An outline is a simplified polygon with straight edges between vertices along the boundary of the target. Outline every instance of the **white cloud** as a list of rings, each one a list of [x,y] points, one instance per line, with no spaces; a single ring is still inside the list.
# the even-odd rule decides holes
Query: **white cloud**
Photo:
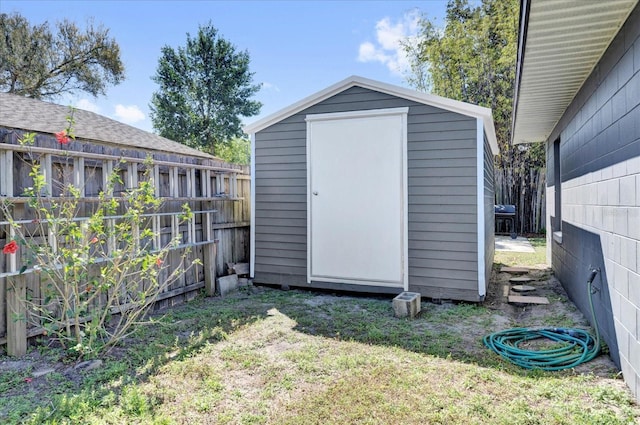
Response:
[[[126,106],[118,103],[115,107],[115,115],[118,120],[128,124],[132,124],[141,121],[145,119],[145,114],[141,111],[137,105],[132,105]]]
[[[394,22],[391,18],[386,17],[377,22],[375,27],[376,35],[376,42],[362,42],[359,47],[358,61],[363,62],[379,62],[387,66],[390,71],[397,75],[403,75],[409,68],[409,60],[403,48],[401,43],[406,40],[418,39],[420,14],[418,10],[414,10],[405,13],[403,17]]]
[[[96,113],[100,113],[100,107],[96,104],[85,98],[82,98],[77,101],[75,105],[76,108]]]
[[[267,82],[262,82],[262,89],[269,90],[277,92],[281,92],[280,91],[279,87],[271,83]]]
[[[379,61],[377,62],[387,63],[392,59],[389,55],[384,53],[382,49],[378,49],[374,44],[369,42],[365,42],[360,45],[359,49],[359,53],[358,60],[362,62],[372,62]]]

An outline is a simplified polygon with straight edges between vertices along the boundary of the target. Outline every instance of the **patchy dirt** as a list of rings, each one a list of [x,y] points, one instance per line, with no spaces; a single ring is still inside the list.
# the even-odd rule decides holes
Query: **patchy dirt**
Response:
[[[506,273],[494,269],[491,282],[484,304],[487,307],[496,311],[494,318],[497,330],[518,327],[536,328],[545,327],[568,327],[585,329],[593,333],[589,323],[584,316],[569,299],[566,292],[560,283],[553,275],[551,270],[545,266],[532,267],[527,274]],[[518,276],[526,276],[534,279],[526,284],[535,288],[535,290],[525,295],[547,297],[550,304],[531,304],[509,303],[506,294],[509,295],[509,279]],[[620,372],[607,354],[601,354],[590,362],[582,364],[575,368],[575,373],[584,373],[609,378]]]
[[[435,304],[423,299],[421,314],[412,325],[433,341],[441,337],[443,356],[448,352],[463,360],[475,356],[490,355],[482,343],[482,337],[488,333],[514,327],[578,327],[589,329],[589,324],[580,311],[569,301],[566,293],[548,269],[541,267],[531,269],[527,275],[533,279],[528,285],[536,288],[531,295],[547,297],[550,303],[546,305],[520,304],[509,304],[506,297],[509,281],[515,274],[503,273],[495,269],[484,304],[445,303]],[[65,363],[54,357],[47,348],[31,349],[29,354],[18,360],[0,356],[0,375],[10,374],[11,378],[0,382],[3,396],[10,397],[28,392],[41,393],[42,400],[50,398],[57,385],[63,385],[67,390],[79,389],[89,369],[108,367],[109,360],[79,368],[74,363]],[[371,298],[323,293],[317,293],[311,297],[299,297],[297,308],[313,312],[316,323],[330,323],[335,319],[333,305],[348,302],[350,312],[361,312],[373,307],[392,317],[390,302],[386,311],[386,304],[371,304]],[[619,372],[608,355],[601,355],[592,361],[576,368],[575,372],[610,378]],[[267,291],[278,291],[277,289],[261,288],[250,288],[250,290],[229,296],[239,309],[254,303],[252,295]],[[192,336],[191,323],[198,318],[174,322],[174,326],[183,323],[184,327],[175,330],[175,338],[180,341],[186,341]],[[284,341],[268,347],[263,354],[272,357],[290,349],[297,341]],[[109,354],[110,359],[123,360],[128,354],[126,348],[116,347]],[[308,334],[316,335],[312,324],[301,330]],[[177,353],[167,353],[167,358],[173,358]],[[211,302],[227,302],[222,299],[212,299]],[[225,343],[220,343],[220,351],[225,347]],[[297,326],[292,320],[290,326]],[[144,343],[140,341],[130,341],[134,343]],[[320,335],[327,331],[319,330]],[[1,418],[5,412],[0,411]]]

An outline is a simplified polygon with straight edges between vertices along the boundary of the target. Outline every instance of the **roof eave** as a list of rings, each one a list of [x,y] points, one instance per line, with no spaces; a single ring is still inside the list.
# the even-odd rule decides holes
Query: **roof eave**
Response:
[[[521,0],[521,8],[514,94],[511,133],[511,144],[544,142],[556,137],[559,123],[600,62],[631,13],[638,7],[638,0],[618,0],[607,3],[596,2],[583,5],[567,0],[557,0],[553,2],[545,2],[530,0]],[[555,95],[554,100],[540,100],[542,86]],[[563,57],[563,65],[545,66],[547,60],[554,60],[558,57]],[[575,34],[597,34],[598,41],[593,37],[576,39]],[[526,49],[536,56],[527,60]],[[570,78],[572,84],[566,84]]]
[[[521,0],[520,9],[519,33],[518,38],[518,45],[516,63],[516,81],[514,89],[514,95],[512,117],[512,124],[511,131],[512,139],[512,144],[526,143],[525,142],[513,140],[513,136],[515,133],[515,126],[517,115],[520,83],[522,76],[522,63],[524,59],[524,55],[526,43],[526,38],[530,7],[530,0]]]

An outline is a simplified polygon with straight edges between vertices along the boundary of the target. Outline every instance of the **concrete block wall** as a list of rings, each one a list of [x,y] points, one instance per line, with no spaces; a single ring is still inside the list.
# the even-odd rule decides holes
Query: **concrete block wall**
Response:
[[[563,221],[599,236],[604,264],[604,273],[608,286],[611,305],[610,310],[612,316],[618,350],[619,365],[629,386],[636,396],[640,399],[640,155],[610,167],[562,183],[562,213]],[[581,257],[581,253],[558,253],[554,266],[559,266],[558,261],[582,263],[576,268],[586,270],[587,266],[602,267],[594,260],[588,261]],[[550,239],[549,244],[557,251],[561,250],[562,245]],[[584,286],[584,282],[576,282],[576,290]],[[553,192],[548,198],[553,205]],[[564,230],[564,238],[568,236]]]
[[[595,297],[597,314],[608,345],[613,349],[612,358],[619,364],[626,382],[638,401],[640,401],[640,36],[640,6],[637,6],[567,110],[547,142],[547,169],[554,170],[553,143],[560,136],[561,200],[562,229],[551,229],[551,219],[547,216],[548,252],[551,264],[570,296],[588,318],[589,314],[587,298],[583,293],[588,266],[601,267],[600,284],[605,286]],[[554,216],[554,195],[555,191],[554,176],[550,175],[546,196],[548,215]],[[552,238],[552,230],[562,232],[562,244]]]

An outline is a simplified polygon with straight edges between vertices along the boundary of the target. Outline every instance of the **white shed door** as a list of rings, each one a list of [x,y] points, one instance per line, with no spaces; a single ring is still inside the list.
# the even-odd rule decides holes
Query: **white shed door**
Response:
[[[406,192],[405,158],[406,144],[406,107],[397,109],[333,114],[311,115],[307,117],[308,169],[308,250],[309,280],[401,287],[405,287],[405,266],[404,262],[406,242],[405,216]]]

